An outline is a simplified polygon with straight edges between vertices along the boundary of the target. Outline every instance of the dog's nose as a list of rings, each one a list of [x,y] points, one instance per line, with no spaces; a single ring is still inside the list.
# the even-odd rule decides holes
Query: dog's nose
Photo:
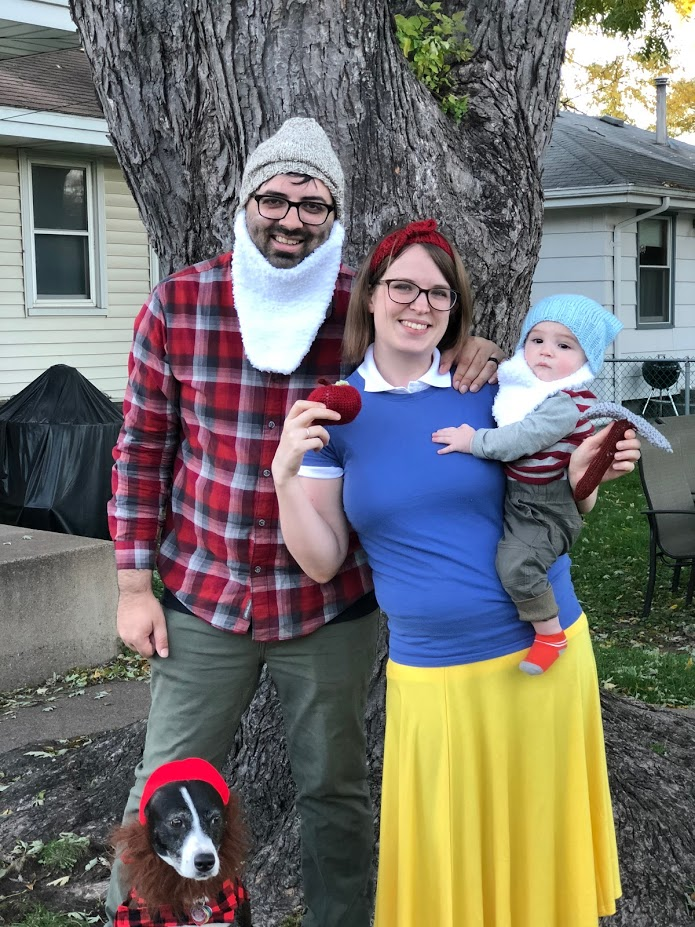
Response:
[[[194,859],[194,864],[197,872],[202,873],[207,873],[214,867],[215,861],[215,856],[211,853],[198,853]]]

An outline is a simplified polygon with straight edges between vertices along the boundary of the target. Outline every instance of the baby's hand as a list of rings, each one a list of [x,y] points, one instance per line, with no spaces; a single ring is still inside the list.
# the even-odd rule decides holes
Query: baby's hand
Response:
[[[447,454],[455,451],[465,453],[470,453],[472,441],[475,434],[475,429],[465,423],[457,428],[451,427],[440,429],[432,434],[432,442],[447,445],[447,446],[438,450],[437,454]]]

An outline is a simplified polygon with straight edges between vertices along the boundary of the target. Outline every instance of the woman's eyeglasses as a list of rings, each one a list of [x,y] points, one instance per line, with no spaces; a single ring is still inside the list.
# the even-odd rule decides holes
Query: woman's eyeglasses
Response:
[[[389,296],[394,302],[402,304],[412,304],[421,293],[425,294],[429,305],[433,310],[442,311],[451,311],[455,306],[459,297],[458,292],[448,287],[438,286],[426,289],[420,287],[409,281],[399,280],[380,280],[378,285],[383,284],[387,286]]]

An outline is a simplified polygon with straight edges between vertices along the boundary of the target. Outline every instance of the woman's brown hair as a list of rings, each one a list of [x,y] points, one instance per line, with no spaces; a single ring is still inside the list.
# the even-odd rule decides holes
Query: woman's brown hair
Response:
[[[365,356],[368,347],[374,340],[375,335],[374,320],[369,308],[374,289],[394,260],[406,251],[410,245],[397,253],[388,254],[374,270],[370,270],[372,259],[382,239],[370,251],[357,275],[352,291],[347,312],[342,348],[343,361],[348,365],[357,366]],[[453,258],[436,244],[418,243],[425,249],[444,276],[449,286],[458,293],[458,299],[450,314],[448,326],[437,347],[442,351],[453,349],[458,355],[468,337],[472,320],[472,299],[468,275],[454,246],[449,241],[453,254]]]

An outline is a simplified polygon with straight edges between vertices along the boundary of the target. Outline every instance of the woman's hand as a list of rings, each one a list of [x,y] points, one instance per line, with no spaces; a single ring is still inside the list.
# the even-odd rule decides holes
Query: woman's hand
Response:
[[[292,407],[284,423],[281,438],[272,463],[272,471],[275,485],[280,486],[297,476],[306,452],[313,449],[319,451],[329,443],[329,434],[324,426],[316,423],[317,419],[332,422],[340,422],[340,414],[326,408],[325,404],[299,400]]]
[[[610,481],[633,471],[636,463],[639,459],[641,443],[634,430],[629,429],[622,440],[617,443],[613,461],[602,477],[601,483]],[[571,455],[568,470],[568,477],[573,492],[601,447],[606,436],[606,428],[584,440]],[[598,489],[585,499],[577,503],[577,507],[582,514],[590,512],[594,506],[597,498]]]
[[[443,353],[439,369],[441,373],[446,373],[456,364],[456,369],[453,379],[453,387],[463,393],[469,390],[475,393],[488,382],[497,383],[497,366],[505,357],[504,352],[492,341],[476,336],[470,336],[467,340],[462,351],[457,357],[451,350]]]
[[[622,440],[617,443],[613,461],[602,478],[601,483],[610,481],[633,471],[640,456],[641,443],[634,430],[629,429]],[[574,489],[601,447],[607,432],[603,429],[585,440],[571,455],[568,473],[570,484]]]
[[[304,572],[318,583],[330,582],[347,555],[349,528],[342,504],[342,478],[320,479],[302,479],[297,476],[307,450],[321,450],[329,442],[329,435],[325,427],[315,421],[339,422],[341,417],[339,413],[329,409],[322,403],[299,400],[292,407],[285,421],[281,437],[272,465],[272,469],[279,509],[281,531],[285,545]]]

